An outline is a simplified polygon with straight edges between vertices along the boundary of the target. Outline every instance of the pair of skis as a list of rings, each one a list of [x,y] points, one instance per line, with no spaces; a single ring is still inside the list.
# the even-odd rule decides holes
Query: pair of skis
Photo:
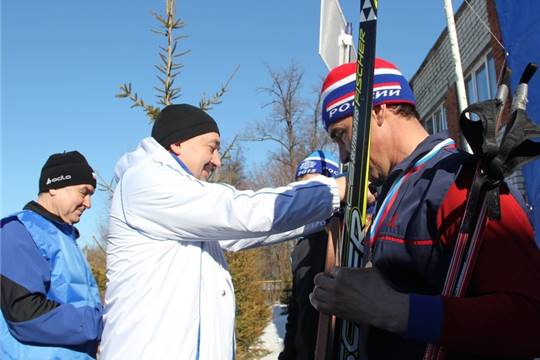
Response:
[[[327,258],[325,270],[330,271],[336,263],[345,267],[359,267],[363,265],[364,247],[363,241],[366,228],[370,134],[370,126],[372,106],[376,40],[376,33],[378,0],[361,0],[360,7],[360,20],[357,53],[356,86],[354,101],[353,130],[350,161],[348,167],[348,185],[343,232],[337,218],[331,219],[327,252],[331,258]],[[359,359],[366,359],[363,346],[364,330],[352,322],[326,315],[320,313],[315,359],[319,360],[342,359],[352,360]],[[332,259],[335,249],[337,255]]]

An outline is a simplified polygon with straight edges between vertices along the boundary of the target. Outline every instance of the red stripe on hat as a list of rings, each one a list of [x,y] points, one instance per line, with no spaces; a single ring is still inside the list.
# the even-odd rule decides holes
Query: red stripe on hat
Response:
[[[375,69],[384,68],[388,68],[398,70],[398,68],[393,64],[385,60],[380,58],[376,58],[375,61]]]
[[[354,91],[352,91],[342,96],[335,99],[327,104],[326,109],[328,109],[330,108],[337,103],[338,103],[343,100],[349,97],[354,96]]]
[[[374,85],[374,89],[376,89],[380,87],[389,87],[393,86],[396,87],[400,87],[401,89],[401,84],[398,82],[386,82],[384,83],[378,83]]]
[[[323,85],[321,93],[323,92],[329,87],[336,82],[341,80],[352,74],[356,74],[356,63],[346,63],[335,68],[329,73]]]

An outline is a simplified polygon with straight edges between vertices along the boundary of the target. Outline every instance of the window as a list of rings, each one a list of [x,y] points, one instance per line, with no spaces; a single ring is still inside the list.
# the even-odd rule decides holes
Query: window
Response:
[[[445,109],[442,103],[430,116],[425,119],[424,125],[427,132],[431,134],[447,130],[448,126],[447,125],[447,121]]]
[[[470,104],[476,102],[476,94],[475,89],[473,85],[473,81],[472,76],[469,76],[465,81],[466,91],[467,99],[467,103]]]
[[[434,129],[433,122],[431,118],[430,118],[425,121],[425,126],[426,130],[429,134],[433,134],[434,133]]]
[[[497,88],[497,77],[495,67],[495,63],[490,53],[487,58],[488,75],[490,88],[491,98],[493,98],[496,96]]]
[[[465,83],[467,95],[467,100],[469,104],[486,100],[493,98],[496,96],[497,83],[495,71],[495,64],[491,53],[488,53],[472,70],[465,79]]]
[[[443,131],[448,129],[447,119],[446,116],[446,112],[444,106],[441,105],[440,109],[439,126],[439,131]]]

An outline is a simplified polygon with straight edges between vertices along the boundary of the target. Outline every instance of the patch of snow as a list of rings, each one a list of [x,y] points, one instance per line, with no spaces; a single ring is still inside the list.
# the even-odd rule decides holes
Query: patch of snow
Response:
[[[262,347],[271,352],[260,360],[276,360],[283,347],[283,342],[285,334],[285,327],[287,319],[287,315],[281,313],[286,309],[286,305],[278,304],[274,304],[272,308],[272,321],[270,321],[264,330],[263,334],[261,337],[262,343]]]

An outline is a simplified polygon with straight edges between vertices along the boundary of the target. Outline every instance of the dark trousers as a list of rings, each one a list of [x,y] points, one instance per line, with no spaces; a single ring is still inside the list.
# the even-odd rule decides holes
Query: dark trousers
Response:
[[[318,273],[324,271],[324,266],[326,254],[327,238],[327,232],[322,231],[301,239],[296,245],[291,256],[293,277],[292,292],[289,300],[285,339],[284,340],[284,349],[280,354],[278,360],[312,360],[314,356],[319,313],[314,309],[309,300],[309,295],[312,291],[314,286],[313,283],[314,276]]]

